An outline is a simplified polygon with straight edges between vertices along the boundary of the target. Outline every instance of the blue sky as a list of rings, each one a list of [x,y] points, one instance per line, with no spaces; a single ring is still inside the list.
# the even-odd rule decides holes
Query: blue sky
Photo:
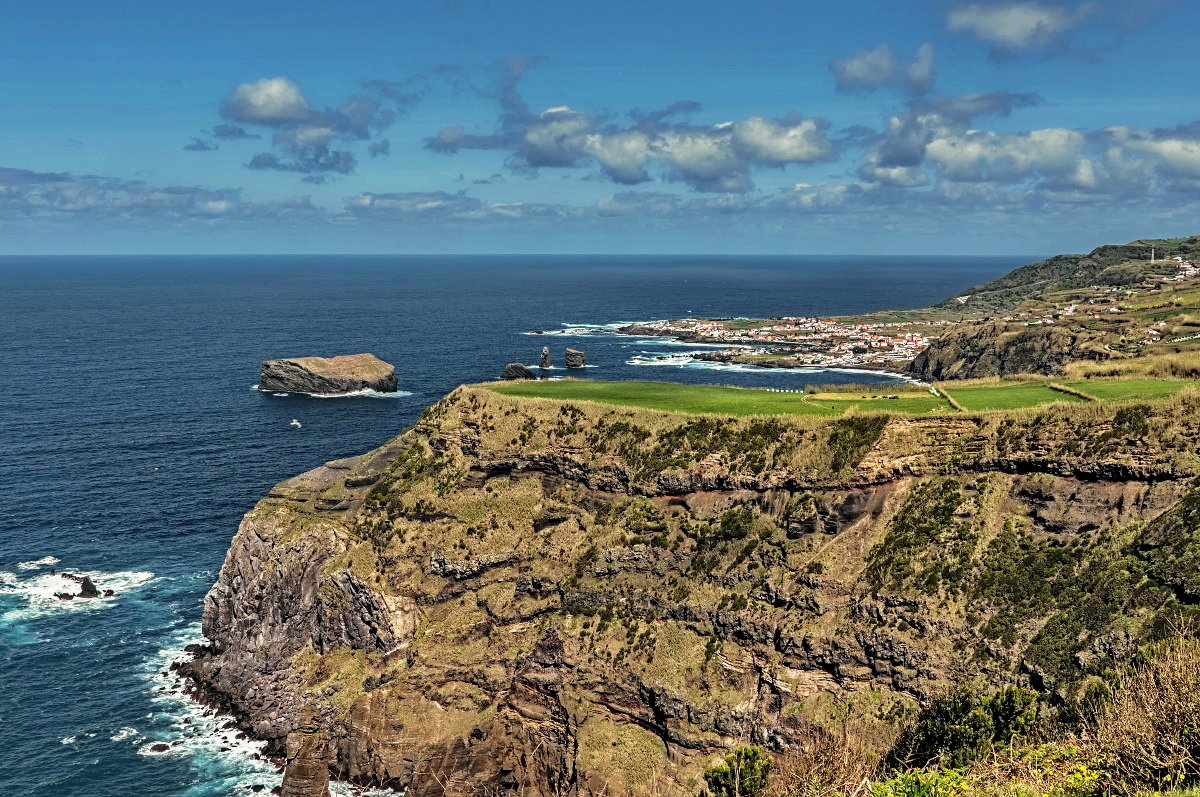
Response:
[[[1200,7],[1185,2],[1016,0],[848,0],[842,3],[570,0],[307,0],[197,3],[43,1],[8,15],[0,57],[0,245],[8,252],[667,252],[1026,253],[1085,250],[1099,243],[1200,232],[1200,93],[1195,91]]]

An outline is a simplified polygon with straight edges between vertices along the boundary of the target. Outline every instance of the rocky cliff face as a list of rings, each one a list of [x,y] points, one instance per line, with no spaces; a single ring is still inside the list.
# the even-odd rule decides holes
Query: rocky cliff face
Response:
[[[989,321],[963,324],[950,328],[915,357],[907,371],[925,381],[964,379],[1021,374],[1056,374],[1067,362],[1088,359],[1105,359],[1112,355],[1099,344],[1099,337],[1085,329],[1070,329],[1059,326],[1029,326],[1020,322]]]
[[[243,521],[203,610],[208,645],[186,669],[200,689],[286,756],[289,795],[324,794],[323,771],[342,780],[407,789],[413,797],[501,792],[556,794],[696,793],[703,764],[739,741],[786,751],[847,718],[871,727],[881,744],[916,703],[957,681],[1023,682],[1070,702],[1090,675],[1125,657],[1197,591],[1171,563],[1200,555],[1194,516],[1200,405],[1191,400],[1151,407],[1081,407],[982,419],[726,419],[509,397],[473,386],[459,389],[426,412],[417,426],[368,455],[328,464],[276,487]]]
[[[397,391],[397,382],[393,366],[370,354],[356,354],[330,358],[308,357],[263,361],[258,388],[265,391],[279,391],[318,394],[334,394],[352,392],[365,389],[388,393]]]

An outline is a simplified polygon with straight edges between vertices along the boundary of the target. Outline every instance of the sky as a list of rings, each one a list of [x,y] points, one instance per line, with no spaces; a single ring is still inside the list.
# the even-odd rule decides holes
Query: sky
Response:
[[[1200,233],[1200,32],[1200,4],[1176,0],[845,0],[841,2],[673,0],[213,0],[207,2],[18,0],[0,34],[0,253],[677,253],[1013,254],[1085,251],[1103,243]]]

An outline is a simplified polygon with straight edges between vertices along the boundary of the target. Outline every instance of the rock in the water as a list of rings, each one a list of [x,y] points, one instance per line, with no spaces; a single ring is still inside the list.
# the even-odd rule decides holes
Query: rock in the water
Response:
[[[540,368],[547,369],[551,367],[550,358],[550,350],[548,346],[544,346],[541,351],[540,362]]]
[[[520,363],[511,363],[506,366],[501,375],[501,379],[538,379],[537,375],[532,372],[528,367]]]
[[[263,361],[258,388],[264,391],[294,392],[320,394],[336,394],[368,389],[386,393],[396,392],[397,384],[394,367],[371,354],[365,353],[330,358],[314,357],[269,360]]]
[[[565,363],[567,368],[579,368],[584,367],[585,363],[584,352],[570,348],[567,348],[565,352]]]
[[[78,596],[82,598],[94,598],[100,596],[100,592],[90,578],[85,576],[81,582],[81,588]]]

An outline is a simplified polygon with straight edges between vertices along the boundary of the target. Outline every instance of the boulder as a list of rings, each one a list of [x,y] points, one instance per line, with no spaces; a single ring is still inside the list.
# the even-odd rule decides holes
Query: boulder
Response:
[[[535,380],[539,377],[526,366],[520,363],[509,363],[502,372],[500,378],[512,380],[525,379]]]
[[[585,363],[584,352],[570,348],[567,348],[565,352],[565,365],[569,368],[579,368],[584,367]]]
[[[540,368],[547,369],[551,367],[550,358],[550,350],[548,346],[544,346],[541,351],[540,360]]]
[[[258,388],[264,391],[295,392],[326,395],[352,392],[367,389],[387,393],[396,392],[397,384],[394,367],[370,353],[329,357],[304,357],[263,361]]]
[[[100,592],[90,578],[85,576],[80,583],[81,583],[81,588],[78,597],[83,598],[94,598],[100,596]]]

